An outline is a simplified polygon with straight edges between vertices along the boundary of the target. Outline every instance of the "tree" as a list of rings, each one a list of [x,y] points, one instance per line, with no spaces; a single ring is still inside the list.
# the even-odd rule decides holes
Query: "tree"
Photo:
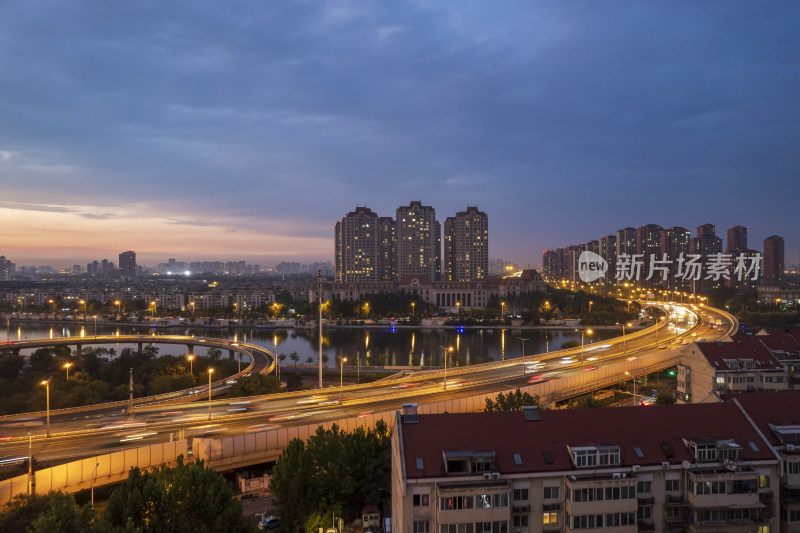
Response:
[[[228,391],[229,396],[234,397],[240,397],[275,393],[280,391],[280,384],[277,378],[273,375],[255,374],[238,378],[230,387]]]
[[[282,353],[278,355],[278,358],[281,364],[285,361],[287,357],[285,353]]]
[[[91,530],[91,511],[87,508],[77,508],[73,496],[59,492],[42,495],[20,495],[8,506],[0,512],[0,531],[18,532],[33,531],[61,531],[78,533]]]
[[[528,392],[522,393],[518,387],[515,392],[510,392],[506,395],[501,392],[497,395],[494,401],[488,397],[485,400],[486,407],[485,412],[500,411],[514,411],[521,410],[523,406],[540,406],[540,399],[538,395],[532,396]]]
[[[658,391],[658,392],[655,398],[654,404],[661,405],[672,404],[676,403],[676,399],[673,395],[666,391]]]
[[[300,357],[298,353],[296,352],[292,352],[289,356],[293,361],[295,365],[294,366],[296,367],[298,360],[299,362]]]
[[[306,359],[306,363],[309,365],[311,365],[313,361],[313,357],[309,356]]]
[[[574,398],[568,402],[568,408],[591,408],[602,407],[603,403],[599,400],[595,399],[591,394]]]
[[[236,499],[222,476],[204,466],[202,461],[185,465],[180,455],[177,467],[161,467],[152,472],[141,472],[138,467],[132,468],[127,479],[112,493],[106,509],[101,516],[101,526],[113,531],[147,532],[168,531],[179,533],[214,532],[218,531],[247,532],[252,531],[252,526],[242,513],[241,503]]]
[[[391,472],[391,453],[388,427],[380,420],[374,430],[365,431],[362,427],[350,434],[344,433],[336,424],[327,430],[319,427],[306,443],[298,439],[291,441],[280,457],[273,471],[270,487],[275,494],[279,506],[282,526],[291,530],[317,531],[317,527],[333,512],[348,522],[357,517],[364,503],[375,503],[379,501],[381,488],[389,487]]]

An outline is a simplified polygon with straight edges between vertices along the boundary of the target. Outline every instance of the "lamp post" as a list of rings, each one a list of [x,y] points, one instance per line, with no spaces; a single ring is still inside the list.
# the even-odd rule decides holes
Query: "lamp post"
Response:
[[[91,491],[91,507],[93,510],[94,498],[94,486],[97,468],[99,467],[99,463],[95,463],[97,464],[93,470],[92,478]]]
[[[343,367],[344,363],[348,361],[347,357],[340,357],[340,404],[343,403]]]
[[[506,305],[504,301],[501,301],[501,318],[500,316],[501,322],[504,320],[504,311],[505,305]]]
[[[525,349],[524,351],[525,345],[525,341],[530,340],[529,338],[525,338],[515,337],[522,342],[522,352],[520,357],[524,359],[525,353]],[[525,375],[525,366],[524,361],[522,365],[523,373],[522,372],[524,378]]]
[[[41,382],[41,384],[46,386],[46,435],[49,439],[50,435],[50,424],[49,401],[49,387],[50,379]]]
[[[72,363],[68,362],[64,364],[64,366],[66,370],[66,380],[68,383],[69,377],[69,367],[72,365],[70,364]]]
[[[194,316],[195,312],[195,303],[193,300],[190,304],[192,308],[192,313]]]
[[[94,315],[94,334],[95,340],[97,337],[97,315]]]
[[[114,302],[116,306],[117,304],[118,310],[118,314],[120,317],[121,319],[121,301],[119,300],[117,300]]]
[[[632,377],[633,387],[634,406],[638,406],[637,400],[637,396],[636,392],[637,392],[636,388],[637,386],[635,377],[631,375],[629,371],[625,371],[625,375],[629,375]]]
[[[583,362],[584,356],[585,355],[584,348],[584,337],[586,334],[590,335],[594,332],[590,329],[585,330],[581,331],[581,362]]]
[[[188,357],[187,357],[190,363],[190,376],[193,377],[193,360],[194,356],[192,355],[188,355]]]
[[[411,302],[412,312],[412,318],[415,314],[415,302]]]
[[[631,327],[633,323],[626,323],[628,324],[623,323],[622,325],[623,333],[623,354],[627,353],[626,352],[626,336],[625,327]]]
[[[79,302],[84,308],[83,318],[85,322],[86,314],[86,301],[84,300],[79,300]]]
[[[52,306],[53,316],[54,321],[56,317],[55,314],[55,301],[52,299],[51,299],[47,302],[51,303]]]
[[[443,349],[444,361],[444,373],[443,390],[446,390],[447,380],[447,360],[448,352],[452,352],[454,347],[450,346],[451,347],[439,346]]]
[[[210,422],[211,418],[211,378],[214,371],[214,369],[210,367],[208,369],[208,379],[209,377],[208,386],[208,419]]]
[[[157,300],[156,302],[155,300],[151,302],[151,304],[153,307],[153,315],[155,316],[157,312]]]

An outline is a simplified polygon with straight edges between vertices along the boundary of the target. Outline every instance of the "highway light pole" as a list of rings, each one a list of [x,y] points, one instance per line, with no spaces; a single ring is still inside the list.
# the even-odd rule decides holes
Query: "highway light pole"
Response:
[[[91,509],[93,509],[94,501],[94,486],[96,475],[97,468],[99,467],[99,463],[95,463],[97,464],[93,470],[92,478],[91,491]]]
[[[208,387],[208,419],[210,422],[211,418],[211,378],[214,371],[214,369],[210,367],[208,369],[209,384]]]
[[[524,359],[525,353],[525,341],[530,340],[529,338],[525,338],[515,337],[522,342],[522,352],[520,357]],[[525,368],[524,361],[522,365],[523,373],[522,372],[524,378],[525,375]]]
[[[581,363],[583,362],[585,354],[584,349],[584,335],[586,334],[590,335],[594,332],[590,329],[585,330],[581,331]]]
[[[189,355],[188,358],[188,359],[190,363],[190,377],[194,378],[193,377],[193,355]]]
[[[448,352],[453,352],[453,347],[439,346],[443,349],[444,363],[444,373],[443,390],[446,390],[447,382],[447,364]]]
[[[340,403],[343,403],[343,367],[344,363],[348,360],[346,357],[341,357],[340,355]]]
[[[318,386],[321,390],[323,388],[322,373],[322,341],[323,343],[322,334],[322,293],[323,281],[321,269],[318,269],[318,295],[319,317],[319,349],[318,362],[319,366],[318,375]]]
[[[72,363],[68,362],[64,364],[64,366],[66,370],[66,380],[68,383],[69,377],[69,367],[72,365],[70,364]]]
[[[46,437],[49,438],[50,436],[50,424],[49,401],[50,396],[49,392],[49,388],[50,378],[41,382],[41,384],[46,386]]]

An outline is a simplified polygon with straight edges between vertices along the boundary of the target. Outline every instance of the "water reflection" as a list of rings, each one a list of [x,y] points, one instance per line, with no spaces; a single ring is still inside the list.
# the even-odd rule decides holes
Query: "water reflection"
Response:
[[[374,366],[393,365],[435,367],[444,365],[442,346],[454,348],[447,365],[459,366],[504,360],[519,357],[523,349],[527,355],[558,349],[565,341],[580,340],[580,334],[570,330],[466,329],[433,329],[387,328],[358,328],[324,329],[323,334],[323,355],[327,356],[327,366],[336,367],[336,355],[346,356],[357,366]],[[318,330],[271,329],[267,330],[242,329],[168,328],[152,328],[148,326],[120,328],[98,324],[97,330],[99,335],[154,335],[167,334],[221,338],[237,342],[241,339],[279,354],[298,353],[301,362],[312,356],[314,363],[318,361]],[[17,326],[6,323],[6,338],[19,340],[76,336],[87,337],[86,328],[73,324],[58,327],[42,324]],[[585,338],[587,345],[618,335],[614,330],[595,330],[595,334]],[[161,353],[180,354],[180,347],[165,345],[161,347]]]

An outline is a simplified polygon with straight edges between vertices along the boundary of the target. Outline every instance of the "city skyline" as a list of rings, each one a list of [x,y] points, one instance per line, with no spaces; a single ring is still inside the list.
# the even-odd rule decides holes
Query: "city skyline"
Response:
[[[723,4],[615,3],[611,5],[509,2],[502,10],[480,3],[264,5],[210,3],[109,5],[4,3],[0,8],[0,64],[12,75],[0,80],[0,177],[0,254],[20,265],[72,266],[134,250],[140,264],[152,265],[170,258],[236,260],[265,265],[286,261],[333,261],[331,236],[334,222],[355,203],[383,214],[416,200],[449,214],[475,204],[492,217],[492,255],[524,265],[540,265],[542,250],[587,239],[587,229],[605,228],[591,239],[638,223],[695,227],[710,222],[723,229],[746,223],[752,243],[776,234],[785,238],[785,264],[800,264],[800,216],[791,206],[797,187],[800,74],[800,5],[763,6],[737,1]]]

